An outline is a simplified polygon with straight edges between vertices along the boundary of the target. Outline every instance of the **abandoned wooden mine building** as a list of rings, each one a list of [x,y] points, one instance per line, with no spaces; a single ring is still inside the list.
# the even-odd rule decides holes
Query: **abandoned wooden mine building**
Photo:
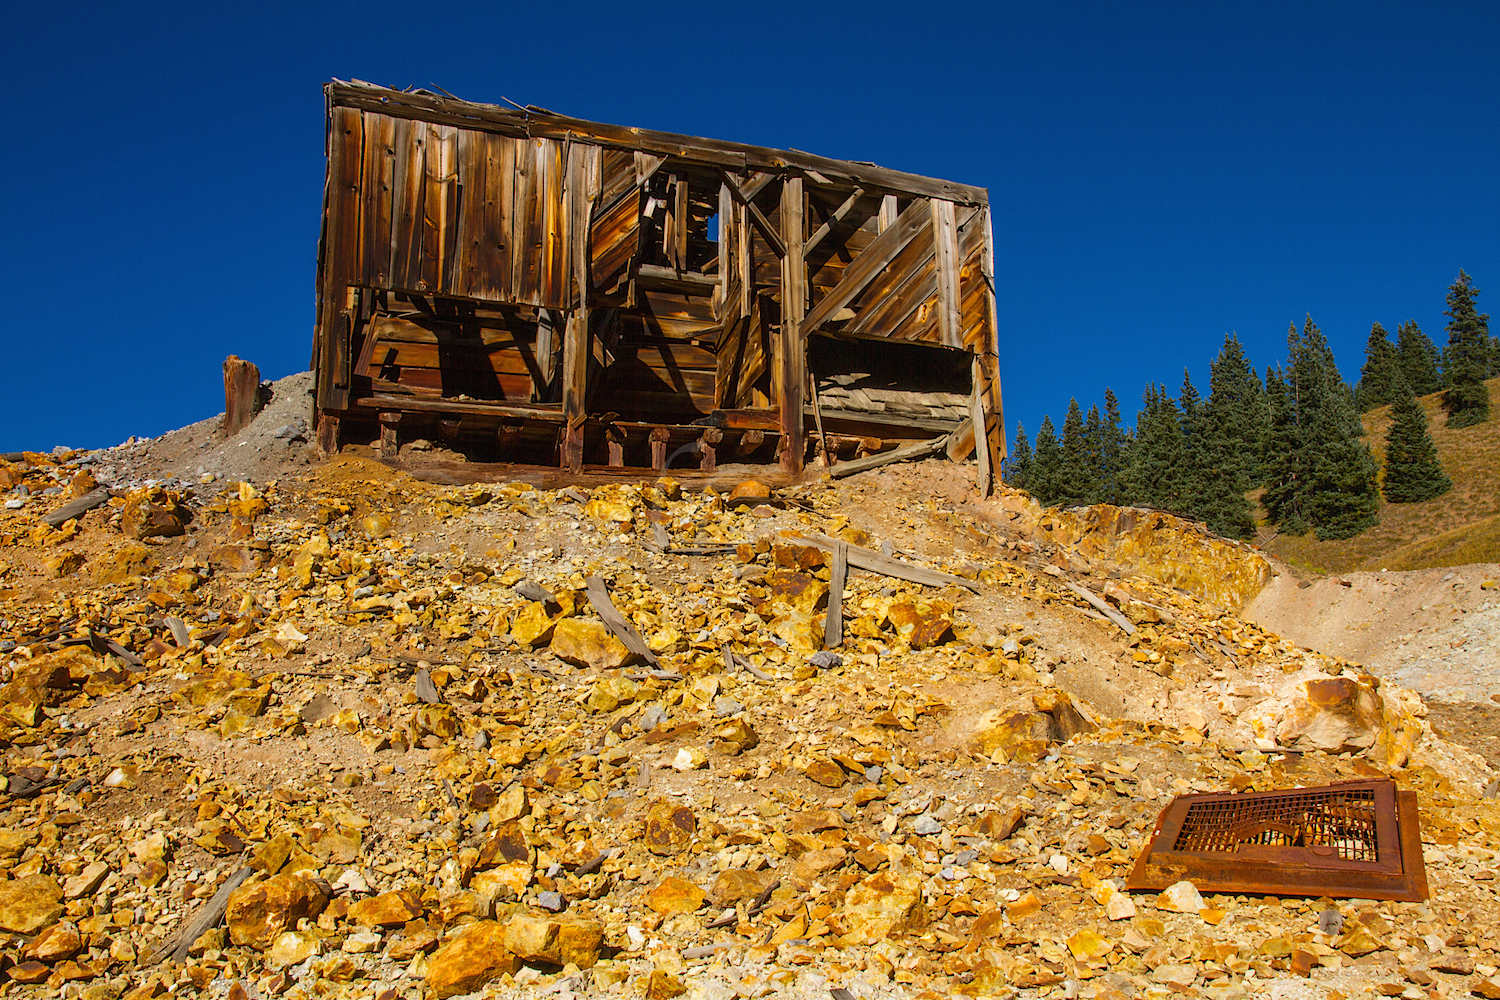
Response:
[[[314,363],[318,442],[326,452],[379,431],[382,453],[392,458],[400,441],[428,437],[484,459],[563,467],[712,468],[724,462],[779,463],[785,476],[797,476],[809,459],[836,463],[898,448],[976,458],[986,493],[1005,453],[996,339],[991,225],[985,189],[810,154],[588,122],[543,111],[475,104],[445,96],[338,81],[327,84],[327,171],[318,267]]]

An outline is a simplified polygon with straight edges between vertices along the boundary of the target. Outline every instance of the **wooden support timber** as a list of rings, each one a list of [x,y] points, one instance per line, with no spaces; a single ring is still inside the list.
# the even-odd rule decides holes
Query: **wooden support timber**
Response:
[[[401,439],[438,438],[481,463],[543,465],[578,478],[589,468],[662,469],[673,450],[692,444],[705,475],[727,461],[779,461],[781,476],[803,476],[809,422],[819,418],[826,463],[861,440],[895,451],[941,439],[952,461],[977,460],[981,490],[991,489],[1006,449],[997,360],[993,249],[987,193],[981,188],[813,154],[588,122],[544,112],[472,103],[440,94],[337,81],[327,84],[327,159],[313,351],[317,445],[324,455],[379,428],[382,454],[396,459]]]

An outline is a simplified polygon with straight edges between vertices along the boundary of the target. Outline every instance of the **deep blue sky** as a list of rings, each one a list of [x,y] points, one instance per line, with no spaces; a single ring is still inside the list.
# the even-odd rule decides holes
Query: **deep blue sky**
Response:
[[[308,364],[323,162],[323,80],[354,77],[395,86],[435,84],[469,100],[530,102],[580,117],[818,152],[988,186],[995,213],[1000,356],[1009,431],[1019,418],[1033,435],[1043,411],[1058,419],[1072,394],[1086,406],[1112,384],[1132,420],[1142,386],[1155,379],[1177,388],[1185,364],[1206,393],[1207,365],[1227,331],[1236,330],[1259,366],[1282,359],[1287,325],[1309,313],[1328,335],[1347,377],[1356,378],[1369,325],[1414,319],[1441,345],[1443,291],[1463,266],[1482,289],[1480,308],[1500,315],[1500,3],[1176,4],[775,5],[490,4],[467,9],[436,4],[249,5],[235,13],[190,6],[14,4],[0,18],[0,62],[7,77],[2,251],[8,303],[0,336],[0,449],[110,445],[132,434],[153,435],[222,410],[221,359],[236,352],[276,378]]]

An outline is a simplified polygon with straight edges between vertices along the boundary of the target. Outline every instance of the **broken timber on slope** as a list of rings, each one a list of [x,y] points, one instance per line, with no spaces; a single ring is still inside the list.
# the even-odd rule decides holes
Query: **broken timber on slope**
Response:
[[[380,437],[382,454],[395,458],[402,440],[428,437],[481,459],[550,466],[576,477],[602,470],[657,470],[684,460],[709,473],[723,460],[780,465],[779,475],[797,478],[813,450],[838,463],[948,436],[970,420],[974,446],[952,437],[951,459],[975,455],[986,492],[1006,452],[996,347],[991,221],[985,189],[812,154],[581,121],[534,108],[515,109],[337,80],[326,85],[327,160],[313,353],[320,448]]]

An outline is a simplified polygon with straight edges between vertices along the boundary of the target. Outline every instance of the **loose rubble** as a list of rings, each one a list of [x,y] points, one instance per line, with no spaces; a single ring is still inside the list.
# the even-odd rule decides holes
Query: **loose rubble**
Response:
[[[754,484],[755,508],[662,482],[548,492],[518,482],[443,488],[398,473],[351,452],[258,482],[125,483],[103,504],[53,528],[41,517],[102,485],[89,454],[29,454],[0,472],[25,503],[0,512],[0,870],[0,968],[11,994],[142,1000],[182,990],[236,998],[526,996],[881,996],[1278,997],[1291,980],[1323,996],[1500,996],[1494,891],[1500,800],[1483,796],[1494,775],[1478,756],[1433,734],[1420,699],[1346,661],[1298,647],[1234,613],[1269,571],[1258,553],[1158,512],[1041,512],[1023,493],[976,501],[965,468],[934,462],[772,492]],[[1123,881],[1160,808],[1179,792],[1270,789],[1381,774],[1419,793],[1432,899],[1416,904],[1202,895],[1190,882],[1132,897]],[[843,597],[843,646],[822,649],[832,560],[815,534],[950,574],[966,585],[928,586],[851,568]],[[589,599],[594,576],[652,655],[633,651]],[[188,925],[222,895],[223,917],[167,958]],[[658,525],[674,547],[725,553],[675,556],[656,541]]]

